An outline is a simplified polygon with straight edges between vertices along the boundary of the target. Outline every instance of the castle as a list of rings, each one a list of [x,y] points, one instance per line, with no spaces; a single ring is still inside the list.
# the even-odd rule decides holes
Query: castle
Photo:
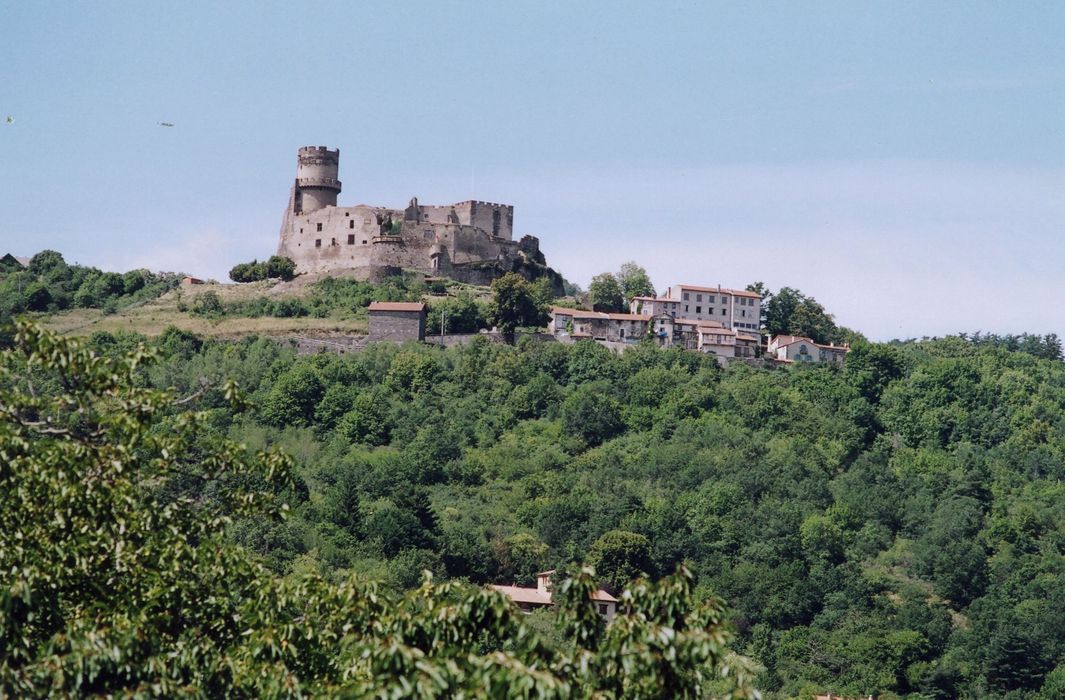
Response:
[[[485,284],[511,270],[531,279],[547,275],[561,292],[561,276],[546,266],[537,237],[525,236],[518,241],[513,240],[513,206],[472,200],[444,206],[420,205],[415,197],[404,210],[364,205],[337,207],[337,198],[341,190],[339,176],[339,151],[321,147],[299,148],[296,177],[282,223],[277,254],[293,259],[299,273],[346,273],[365,278],[375,278],[409,269],[475,284]]]

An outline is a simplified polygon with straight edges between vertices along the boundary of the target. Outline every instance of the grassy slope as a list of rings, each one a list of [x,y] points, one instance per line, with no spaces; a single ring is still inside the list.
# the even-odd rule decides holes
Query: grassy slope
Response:
[[[249,334],[272,334],[285,335],[343,333],[366,333],[366,320],[362,317],[350,319],[310,318],[239,317],[211,320],[177,310],[179,300],[191,304],[196,295],[209,291],[215,292],[226,302],[265,296],[304,296],[309,292],[305,285],[281,285],[273,281],[246,284],[208,284],[180,287],[150,302],[125,308],[113,315],[105,315],[100,309],[76,309],[53,314],[42,314],[35,318],[45,327],[69,335],[86,335],[98,331],[130,331],[152,336],[159,334],[170,325],[208,337],[231,337]]]

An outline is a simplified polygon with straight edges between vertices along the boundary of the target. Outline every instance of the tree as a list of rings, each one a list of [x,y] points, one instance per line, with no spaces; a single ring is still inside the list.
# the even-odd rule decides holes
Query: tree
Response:
[[[617,280],[626,304],[630,303],[635,296],[656,296],[656,292],[647,272],[644,268],[633,261],[623,263],[616,276]]]
[[[31,258],[28,267],[28,271],[34,275],[39,276],[47,276],[55,270],[65,268],[67,266],[63,257],[59,252],[52,250],[45,250],[38,253]]]
[[[265,265],[265,273],[267,278],[279,278],[286,281],[293,279],[295,275],[296,265],[291,258],[274,255],[269,258]]]
[[[591,446],[596,446],[618,434],[624,427],[617,401],[603,392],[603,388],[592,385],[584,385],[572,393],[562,404],[562,412],[563,430],[568,434],[581,440]]]
[[[250,453],[245,446],[220,438],[204,412],[188,411],[195,396],[179,400],[169,392],[143,388],[141,370],[154,356],[142,346],[120,357],[100,358],[78,340],[66,339],[19,322],[14,349],[0,355],[0,568],[6,575],[0,591],[0,687],[14,696],[73,696],[196,695],[226,697],[532,697],[556,699],[704,697],[711,692],[737,698],[755,698],[753,664],[728,652],[724,605],[714,598],[695,606],[692,575],[685,568],[657,583],[642,582],[628,588],[614,623],[606,628],[590,602],[597,578],[589,568],[557,584],[558,613],[567,648],[548,648],[513,604],[498,592],[457,583],[434,584],[429,577],[411,593],[397,597],[356,577],[335,582],[309,572],[280,578],[225,536],[234,519],[276,518],[286,511],[276,496],[297,484],[292,460],[277,452]],[[389,506],[365,524],[392,547],[420,537],[418,517]],[[161,500],[159,486],[192,475],[204,487],[176,500]],[[239,404],[239,392],[227,383],[225,397]],[[341,505],[350,511],[358,497],[350,492]],[[430,566],[436,558],[429,554],[415,557]]]
[[[612,591],[619,592],[633,580],[641,576],[654,575],[655,571],[650,542],[645,535],[623,530],[612,530],[605,533],[594,542],[589,552],[588,563],[594,567],[599,575],[599,579]]]
[[[625,308],[625,299],[620,285],[616,277],[610,273],[603,273],[593,277],[589,287],[589,296],[594,310],[608,312],[622,312]]]
[[[510,272],[494,280],[491,285],[492,297],[490,316],[491,321],[505,337],[512,341],[517,327],[542,326],[545,322],[544,309],[537,304],[530,283],[516,273]]]
[[[827,343],[842,340],[839,329],[824,307],[813,298],[803,295],[799,290],[784,286],[776,294],[764,296],[764,326],[769,335],[788,334],[808,337],[819,343]],[[747,286],[749,290],[765,294],[765,290],[761,283]]]

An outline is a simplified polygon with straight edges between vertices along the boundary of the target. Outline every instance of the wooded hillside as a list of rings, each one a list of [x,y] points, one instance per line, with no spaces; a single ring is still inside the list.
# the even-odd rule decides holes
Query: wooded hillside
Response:
[[[697,580],[696,596],[716,594],[727,600],[739,638],[738,649],[766,666],[757,683],[772,696],[789,697],[816,690],[879,695],[1052,697],[1065,682],[1063,557],[1065,365],[962,338],[854,348],[842,370],[811,366],[764,370],[736,364],[722,371],[710,357],[640,345],[619,356],[587,341],[572,345],[523,341],[514,347],[478,341],[460,348],[374,346],[356,355],[301,358],[265,338],[225,344],[171,331],[153,342],[164,358],[143,370],[144,382],[198,397],[213,431],[258,449],[278,445],[296,458],[298,485],[288,496],[293,516],[283,523],[253,518],[237,519],[230,538],[260,554],[279,573],[316,571],[330,578],[352,570],[381,579],[399,591],[416,585],[422,569],[476,583],[528,583],[535,571],[580,560],[595,564],[603,581],[616,586],[641,571],[656,579],[686,561]],[[234,414],[218,387],[229,376],[249,393],[251,414]],[[118,354],[142,339],[99,334],[91,342],[103,354]],[[209,494],[221,487],[190,476],[169,484],[171,491]]]

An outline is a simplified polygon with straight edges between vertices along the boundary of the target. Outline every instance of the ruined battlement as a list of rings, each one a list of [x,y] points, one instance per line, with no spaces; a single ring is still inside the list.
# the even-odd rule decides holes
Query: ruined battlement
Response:
[[[541,274],[546,265],[536,237],[528,236],[514,240],[514,205],[472,199],[445,205],[421,205],[415,196],[404,209],[362,205],[337,207],[337,198],[343,187],[339,178],[339,149],[307,145],[298,150],[296,176],[281,227],[278,254],[293,259],[299,273],[341,273],[373,278],[384,270],[409,269],[483,285],[508,271],[534,271],[527,274]]]
[[[339,192],[342,188],[342,182],[334,178],[311,177],[305,178],[297,178],[296,183],[296,187],[313,187],[334,188]]]

